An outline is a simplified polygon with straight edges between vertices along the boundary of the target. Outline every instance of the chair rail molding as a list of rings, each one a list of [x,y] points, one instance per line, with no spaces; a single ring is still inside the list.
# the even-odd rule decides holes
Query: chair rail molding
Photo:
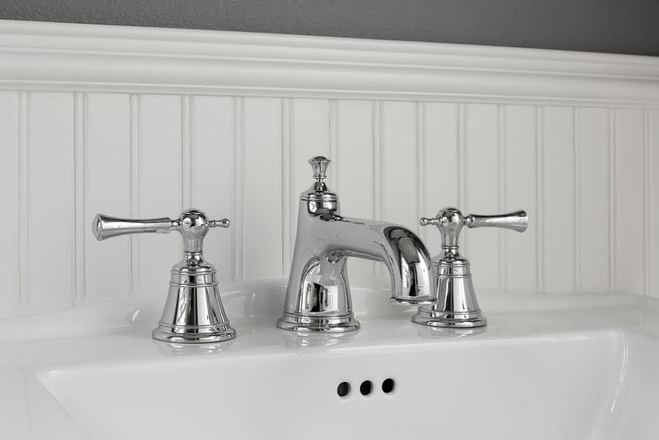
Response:
[[[465,255],[470,259],[479,296],[493,290],[523,294],[621,290],[659,297],[659,59],[648,57],[443,44],[73,24],[0,21],[0,200],[7,214],[0,230],[0,318],[115,300],[167,294],[166,275],[180,251],[180,239],[136,235],[98,244],[91,234],[90,223],[97,213],[136,218],[172,216],[189,207],[201,208],[211,216],[231,218],[233,228],[207,237],[206,255],[216,265],[221,281],[287,276],[295,237],[298,196],[310,183],[307,159],[320,153],[333,159],[329,177],[345,215],[393,221],[417,231],[433,254],[440,251],[439,235],[419,226],[418,219],[446,206],[484,214],[526,209],[531,220],[525,234],[468,231],[461,240]],[[386,274],[376,263],[349,261],[353,284]]]
[[[0,21],[0,87],[7,89],[106,91],[113,92],[297,97],[514,103],[538,103],[606,105],[610,104],[655,107],[659,101],[659,60],[653,57],[430,43],[385,41],[250,33],[12,21]]]

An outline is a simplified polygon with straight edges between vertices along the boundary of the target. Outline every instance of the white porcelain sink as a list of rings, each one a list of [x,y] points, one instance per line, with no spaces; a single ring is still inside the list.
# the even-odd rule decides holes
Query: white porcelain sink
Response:
[[[357,334],[343,337],[301,337],[274,328],[283,301],[283,280],[229,286],[230,292],[224,294],[226,309],[240,335],[235,341],[219,345],[172,346],[150,340],[150,333],[162,305],[159,300],[139,305],[120,303],[76,310],[88,327],[74,325],[73,336],[66,337],[66,324],[50,339],[31,338],[0,342],[3,358],[0,385],[20,377],[21,385],[8,386],[0,398],[1,438],[126,439],[250,439],[311,437],[315,439],[358,438],[397,439],[407,438],[560,439],[659,439],[659,306],[655,300],[623,294],[555,295],[500,295],[481,293],[481,301],[490,323],[482,332],[455,332],[426,329],[409,322],[413,309],[387,303],[386,286],[371,290],[353,289],[354,304],[363,328]],[[337,387],[344,381],[352,386],[347,396],[339,397]],[[381,389],[384,379],[393,379],[395,389],[387,394]],[[367,380],[373,384],[371,394],[362,396],[359,386]],[[45,326],[58,315],[39,320]],[[23,402],[16,410],[11,402]],[[97,318],[93,327],[89,316]],[[12,435],[3,432],[8,425]]]

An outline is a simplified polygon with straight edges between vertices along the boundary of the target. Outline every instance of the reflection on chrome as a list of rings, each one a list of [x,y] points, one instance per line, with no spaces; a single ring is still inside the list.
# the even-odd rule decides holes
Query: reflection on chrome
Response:
[[[415,326],[417,330],[418,335],[425,338],[455,338],[475,336],[485,333],[487,327],[461,328],[448,328],[424,326]]]
[[[323,347],[334,346],[352,341],[358,332],[340,333],[324,333],[316,332],[312,333],[308,332],[303,333],[299,332],[281,332],[286,347],[291,348],[300,348]]]
[[[196,355],[206,355],[219,353],[227,350],[234,342],[234,340],[228,340],[223,342],[199,344],[179,343],[156,343],[160,351],[165,355],[175,355],[179,356]]]

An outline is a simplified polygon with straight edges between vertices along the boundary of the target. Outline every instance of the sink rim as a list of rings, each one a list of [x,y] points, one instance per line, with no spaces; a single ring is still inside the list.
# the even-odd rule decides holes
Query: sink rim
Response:
[[[0,342],[80,337],[126,331],[137,325],[156,326],[166,298],[164,293],[138,298],[124,298],[62,310],[0,319]],[[483,289],[479,294],[479,301],[486,316],[503,312],[514,312],[546,310],[570,310],[641,304],[649,310],[659,311],[659,300],[617,291],[553,294],[502,293]],[[281,315],[287,278],[270,278],[228,283],[220,286],[223,303],[231,322],[242,320]],[[408,320],[416,310],[416,306],[395,304],[388,301],[390,285],[381,279],[373,280],[351,287],[355,317],[360,321],[374,317]]]

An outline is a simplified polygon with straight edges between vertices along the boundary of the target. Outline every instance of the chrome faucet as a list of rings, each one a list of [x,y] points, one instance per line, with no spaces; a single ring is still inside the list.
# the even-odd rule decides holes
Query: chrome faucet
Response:
[[[437,290],[437,302],[428,306],[422,304],[411,320],[415,323],[431,327],[456,328],[475,328],[485,326],[487,321],[483,315],[477,301],[472,281],[469,261],[459,253],[459,235],[464,226],[471,228],[494,227],[523,232],[528,228],[528,217],[525,211],[520,211],[499,215],[463,215],[458,209],[449,207],[440,210],[434,218],[420,218],[421,226],[435,225],[442,236],[442,252],[433,258],[433,264],[435,271]]]
[[[411,231],[401,226],[389,223],[340,216],[338,196],[329,190],[325,182],[327,168],[330,162],[327,158],[321,156],[310,159],[315,181],[312,186],[301,194],[300,199],[295,247],[287,290],[283,315],[276,324],[281,329],[306,332],[347,332],[359,329],[359,323],[353,316],[348,276],[345,265],[347,256],[382,261],[391,273],[392,296],[391,301],[416,304],[433,303],[436,298],[434,279],[429,253],[419,238]]]
[[[99,214],[93,220],[92,229],[95,236],[99,241],[118,236],[139,233],[168,233],[176,230],[182,235],[184,252],[183,260],[172,267],[167,301],[157,328],[152,333],[152,337],[157,340],[174,343],[210,343],[226,341],[234,338],[236,334],[225,313],[220,297],[215,267],[203,258],[203,240],[210,228],[218,227],[229,228],[229,219],[211,220],[201,211],[190,209],[182,212],[178,219],[162,218],[138,220],[134,219],[121,219]]]

